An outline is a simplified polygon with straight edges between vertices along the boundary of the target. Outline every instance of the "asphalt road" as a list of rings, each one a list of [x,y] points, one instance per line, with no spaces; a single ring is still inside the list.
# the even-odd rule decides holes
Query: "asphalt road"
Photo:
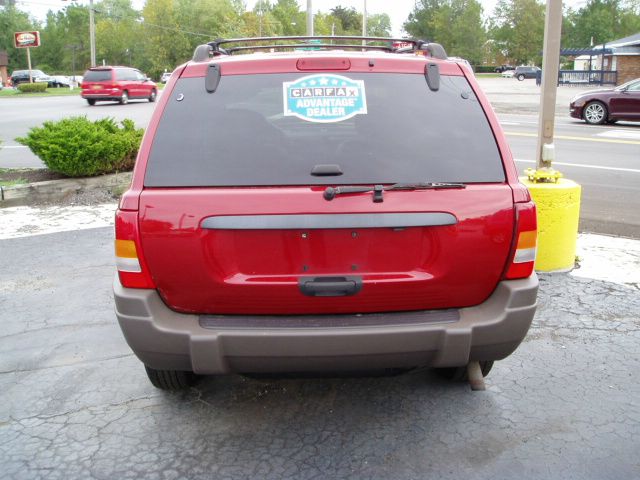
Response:
[[[640,238],[640,123],[624,122],[606,126],[590,126],[568,117],[568,98],[578,92],[568,87],[558,89],[556,129],[556,167],[568,178],[583,185],[580,231],[600,233]],[[133,102],[125,106],[112,103],[100,103],[91,108],[79,97],[26,98],[1,98],[0,105],[3,113],[0,117],[0,138],[4,141],[0,153],[0,168],[41,167],[43,163],[26,148],[17,144],[13,139],[27,133],[29,127],[39,125],[46,120],[54,120],[68,116],[85,115],[92,120],[110,115],[118,120],[129,118],[145,128],[155,105],[144,101]],[[537,141],[537,114],[521,114],[535,109],[539,91],[533,81],[518,82],[514,79],[482,79],[481,84],[495,106],[520,170],[535,166],[535,152]]]
[[[570,118],[557,118],[555,132],[556,161],[553,166],[566,177],[582,185],[582,198],[579,231],[600,233],[640,238],[640,123],[622,122],[615,125],[591,126]],[[505,131],[519,171],[523,172],[525,168],[535,168],[537,141],[537,115],[499,114],[500,120]]]
[[[448,384],[425,370],[395,376],[255,379],[238,376],[207,378],[187,392],[170,394],[153,389],[122,337],[113,312],[111,282],[114,275],[111,227],[0,240],[0,480],[244,479],[393,479],[546,480],[616,480],[637,478],[640,467],[640,359],[637,354],[640,337],[640,291],[637,284],[591,277],[586,273],[542,275],[538,312],[528,336],[515,354],[493,367],[486,392],[472,392],[466,384]],[[607,239],[607,248],[598,247],[599,261],[581,253],[585,260],[608,266],[619,261],[619,271],[640,263],[640,248],[619,247],[603,258],[601,253],[623,239]],[[23,233],[39,225],[21,227]]]

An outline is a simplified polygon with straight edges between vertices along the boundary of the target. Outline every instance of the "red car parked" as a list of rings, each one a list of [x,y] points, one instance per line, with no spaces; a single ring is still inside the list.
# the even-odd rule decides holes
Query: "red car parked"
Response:
[[[640,78],[625,83],[613,89],[600,89],[580,94],[573,98],[570,103],[570,117],[581,119],[590,124],[614,123],[619,120],[636,121],[640,121]]]
[[[308,37],[287,37],[289,52],[236,55],[250,49],[278,49],[278,39],[238,39],[212,42],[197,48],[193,60],[175,70],[153,115],[141,146],[130,189],[122,196],[116,218],[116,256],[118,273],[114,282],[116,314],[127,341],[142,362],[153,385],[167,390],[185,387],[199,374],[385,368],[438,367],[448,377],[463,378],[468,370],[487,374],[494,361],[510,355],[525,337],[535,311],[538,280],[533,270],[536,244],[536,211],[528,191],[519,181],[509,147],[495,115],[470,70],[447,58],[441,46],[410,39],[410,49],[363,45],[361,37],[314,37],[313,51],[306,48]],[[354,51],[335,47],[329,41],[351,42]]]
[[[138,70],[128,67],[120,67],[107,66],[103,67],[95,67],[86,71],[83,77],[81,96],[86,99],[89,105],[95,105],[96,101],[117,101],[122,104],[127,104],[130,99],[144,99],[150,102],[155,102],[157,95],[157,88],[156,84]]]

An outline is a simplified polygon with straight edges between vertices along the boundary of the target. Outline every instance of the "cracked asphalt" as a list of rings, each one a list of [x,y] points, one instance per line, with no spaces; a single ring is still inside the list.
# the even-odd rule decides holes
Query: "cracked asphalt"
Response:
[[[446,383],[427,370],[392,376],[345,378],[247,378],[240,376],[207,378],[185,393],[165,393],[154,389],[147,380],[142,366],[127,347],[113,313],[111,286],[113,276],[112,231],[107,227],[34,235],[39,225],[24,224],[21,237],[0,239],[0,479],[426,479],[638,479],[640,471],[640,243],[608,237],[584,236],[580,239],[581,268],[571,273],[541,275],[540,305],[530,333],[516,353],[493,367],[486,392],[472,392],[467,385]],[[11,218],[6,212],[2,228],[10,230]]]

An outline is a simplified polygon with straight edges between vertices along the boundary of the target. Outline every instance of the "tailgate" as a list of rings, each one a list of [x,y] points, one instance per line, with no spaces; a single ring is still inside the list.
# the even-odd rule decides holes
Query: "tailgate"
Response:
[[[514,224],[511,188],[505,184],[478,184],[455,190],[387,191],[383,203],[373,203],[371,193],[346,195],[329,202],[322,197],[324,187],[232,188],[156,188],[143,190],[140,201],[140,222],[141,240],[147,263],[161,296],[170,308],[183,312],[215,314],[309,314],[374,312],[465,307],[481,303],[490,295],[500,278],[509,253]]]

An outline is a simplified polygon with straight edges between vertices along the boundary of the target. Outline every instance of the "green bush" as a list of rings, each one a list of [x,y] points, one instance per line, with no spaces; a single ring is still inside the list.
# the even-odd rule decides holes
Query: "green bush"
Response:
[[[497,66],[483,65],[479,65],[474,67],[476,73],[494,73]]]
[[[133,120],[126,119],[121,122],[122,128],[110,117],[93,122],[84,117],[72,117],[56,122],[44,122],[43,127],[35,127],[30,130],[26,137],[16,138],[17,141],[29,147],[33,153],[39,157],[50,170],[72,177],[91,176],[129,170],[133,167],[144,129],[136,129]]]
[[[48,84],[45,82],[40,82],[38,83],[22,83],[17,86],[18,90],[22,93],[38,93],[45,92]]]

